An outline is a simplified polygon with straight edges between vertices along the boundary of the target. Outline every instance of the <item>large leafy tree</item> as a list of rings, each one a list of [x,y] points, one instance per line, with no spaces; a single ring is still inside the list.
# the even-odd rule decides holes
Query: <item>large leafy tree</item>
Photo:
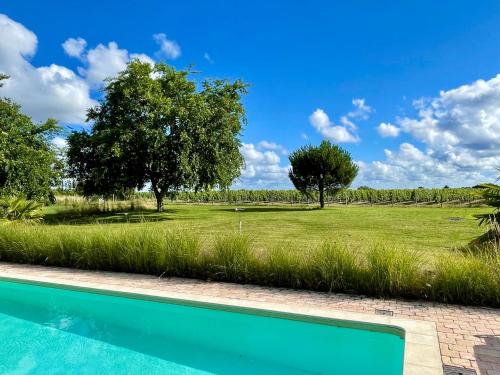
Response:
[[[0,102],[0,195],[23,195],[30,199],[47,199],[50,193],[50,187],[55,184],[60,175],[55,167],[58,163],[55,152],[50,141],[59,129],[55,120],[51,119],[39,124],[33,122],[31,118],[21,112],[21,107],[8,99],[2,98]],[[9,78],[4,75],[0,75],[0,87],[3,79]]]
[[[348,187],[356,176],[359,168],[353,162],[349,153],[337,145],[332,144],[328,141],[323,141],[318,147],[310,146],[305,146],[292,153],[289,157],[291,164],[291,168],[289,172],[289,176],[296,189],[305,194],[310,195],[314,192],[319,192],[319,197],[320,207],[324,209],[324,193],[327,192],[333,195],[342,189]]]
[[[238,175],[244,162],[239,150],[240,144],[239,136],[246,120],[241,98],[246,92],[246,86],[242,81],[229,82],[224,80],[204,81],[198,90],[195,81],[189,80],[189,71],[179,71],[163,63],[153,65],[135,60],[128,64],[127,69],[108,81],[100,105],[88,111],[88,121],[95,121],[91,132],[73,132],[68,139],[68,161],[71,176],[76,178],[85,195],[98,194],[109,194],[132,189],[140,189],[149,184],[156,197],[158,211],[163,211],[163,198],[182,189],[227,188]]]

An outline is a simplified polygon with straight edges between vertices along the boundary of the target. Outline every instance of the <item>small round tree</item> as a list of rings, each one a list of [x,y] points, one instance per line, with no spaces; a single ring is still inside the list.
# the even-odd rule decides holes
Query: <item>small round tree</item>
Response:
[[[317,148],[310,145],[302,147],[291,154],[289,158],[291,165],[289,176],[296,189],[305,194],[310,196],[312,192],[319,192],[319,197],[320,207],[324,209],[324,195],[325,191],[334,196],[340,190],[348,187],[356,176],[358,171],[357,165],[353,162],[349,153],[340,147],[327,141],[323,141]]]

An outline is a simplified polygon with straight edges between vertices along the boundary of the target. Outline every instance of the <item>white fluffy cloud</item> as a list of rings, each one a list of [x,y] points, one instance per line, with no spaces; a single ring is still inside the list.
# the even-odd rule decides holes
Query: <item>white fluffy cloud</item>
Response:
[[[82,61],[85,66],[77,68],[79,72],[93,88],[101,85],[106,78],[114,76],[119,72],[125,69],[128,62],[133,59],[138,59],[145,62],[154,63],[153,59],[144,54],[138,54],[130,53],[125,49],[120,48],[116,42],[109,42],[108,45],[99,44],[94,48],[89,49],[88,51],[82,50],[78,56]],[[74,39],[70,37],[69,41]],[[82,38],[77,38],[82,40],[86,43]]]
[[[90,96],[90,89],[87,83],[70,69],[59,65],[53,64],[46,66],[35,67],[30,63],[30,59],[36,52],[38,42],[36,35],[21,24],[11,19],[6,15],[0,14],[0,71],[7,74],[11,77],[5,84],[1,91],[2,96],[10,97],[16,102],[22,105],[24,111],[38,121],[42,121],[52,117],[64,122],[75,123],[84,123],[86,109],[96,103]]]
[[[68,56],[79,59],[82,65],[78,69],[78,74],[72,70],[60,65],[55,64],[37,67],[31,64],[30,59],[35,55],[38,42],[36,35],[23,25],[11,19],[7,15],[0,14],[0,72],[8,74],[10,78],[1,90],[1,95],[12,98],[16,102],[22,105],[23,111],[39,122],[52,117],[64,123],[81,124],[85,122],[87,109],[97,104],[90,95],[102,82],[105,78],[115,75],[126,67],[127,62],[135,58],[150,63],[154,63],[153,59],[144,54],[130,53],[125,49],[120,49],[116,42],[111,42],[106,45],[100,44],[93,48],[88,49],[86,40],[80,37],[67,39],[61,46]]]
[[[368,115],[374,111],[372,107],[366,104],[366,102],[364,98],[356,98],[352,100],[352,103],[355,108],[355,110],[348,113],[347,117],[366,120],[370,116]]]
[[[316,130],[320,134],[324,137],[338,143],[353,143],[361,141],[356,133],[358,127],[352,120],[366,120],[373,111],[372,107],[368,106],[363,98],[356,98],[351,101],[355,109],[340,117],[340,125],[332,122],[326,112],[322,109],[318,108],[309,116],[309,122]]]
[[[279,153],[282,155],[288,155],[289,153],[287,149],[283,146],[274,142],[271,142],[264,140],[258,143],[258,147],[261,149],[267,150],[271,150]]]
[[[179,45],[175,41],[168,39],[164,33],[153,34],[153,38],[160,48],[158,52],[159,55],[169,59],[177,59],[181,54],[181,49]]]
[[[400,127],[406,132],[441,153],[460,152],[470,152],[480,156],[497,154],[496,150],[500,150],[500,75],[487,81],[481,80],[447,91],[441,91],[438,98],[416,100],[414,104],[418,112],[418,118],[410,118],[406,117],[399,119]]]
[[[57,136],[52,139],[52,144],[57,148],[61,149],[67,147],[68,144],[66,139],[62,137]]]
[[[283,146],[265,141],[261,141],[257,146],[251,143],[243,143],[240,150],[245,160],[245,167],[242,171],[240,179],[235,185],[235,187],[256,188],[287,188],[291,186],[288,178],[288,172],[289,166],[282,166],[281,159],[276,151],[277,150],[281,151],[284,150]],[[276,148],[276,150],[269,150],[269,145]]]
[[[379,134],[383,137],[397,137],[400,133],[400,128],[399,128],[395,126],[390,123],[387,123],[381,122],[377,128]]]
[[[80,38],[70,38],[65,41],[62,45],[63,48],[65,52],[68,56],[73,57],[80,58],[82,55],[87,45],[87,43],[84,39],[79,37]]]
[[[348,128],[348,126],[344,125],[343,126],[334,124],[330,121],[329,117],[324,110],[318,108],[310,115],[309,120],[310,124],[315,128],[317,132],[321,134],[322,136],[335,142],[341,143],[358,142],[359,140],[358,136],[352,133]]]
[[[97,86],[102,84],[103,80],[114,75],[119,72],[125,69],[128,61],[129,60],[128,51],[124,49],[120,49],[116,42],[110,42],[107,46],[100,44],[96,47],[88,51],[85,58],[87,68],[80,68],[79,71],[87,80],[92,86]]]
[[[386,160],[369,163],[360,163],[361,173],[359,180],[366,184],[376,183],[382,186],[441,186],[445,184],[458,186],[471,185],[488,181],[493,181],[497,174],[495,167],[500,166],[500,74],[489,80],[481,80],[447,91],[441,91],[438,97],[414,101],[418,116],[398,118],[397,122],[401,130],[423,145],[423,151],[407,143],[403,143],[398,151],[394,152],[386,150]]]
[[[407,188],[415,188],[419,186],[432,187],[441,187],[445,185],[460,186],[470,185],[488,180],[488,174],[478,168],[463,168],[450,162],[436,160],[433,156],[431,151],[424,152],[413,145],[408,143],[403,143],[397,151],[385,150],[386,159],[383,161],[375,161],[370,163],[366,163],[359,161],[357,163],[360,168],[360,173],[356,180],[356,185],[367,185],[378,188],[392,188],[396,187]]]

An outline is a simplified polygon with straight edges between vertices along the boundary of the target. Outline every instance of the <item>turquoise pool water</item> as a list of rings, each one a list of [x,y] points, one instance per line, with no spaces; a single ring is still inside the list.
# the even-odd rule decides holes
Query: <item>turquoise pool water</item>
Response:
[[[15,374],[278,374],[367,374],[402,375],[404,341],[398,334],[351,328],[313,322],[202,307],[160,302],[0,280],[0,373]]]

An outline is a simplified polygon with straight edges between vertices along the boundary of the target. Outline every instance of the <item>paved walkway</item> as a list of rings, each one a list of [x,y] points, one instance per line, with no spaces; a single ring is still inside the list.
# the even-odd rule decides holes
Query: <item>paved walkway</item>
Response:
[[[290,305],[296,305],[374,314],[382,310],[391,311],[394,317],[435,322],[438,333],[442,359],[446,370],[453,374],[474,374],[463,369],[476,370],[477,374],[488,375],[500,375],[500,309],[459,306],[421,302],[402,301],[389,299],[379,299],[343,294],[331,294],[254,286],[202,281],[176,278],[160,279],[152,276],[75,270],[59,268],[32,266],[0,263],[0,276],[19,274],[45,276],[60,282],[67,280],[76,280],[117,285],[198,295],[229,298],[240,300],[278,303]]]

